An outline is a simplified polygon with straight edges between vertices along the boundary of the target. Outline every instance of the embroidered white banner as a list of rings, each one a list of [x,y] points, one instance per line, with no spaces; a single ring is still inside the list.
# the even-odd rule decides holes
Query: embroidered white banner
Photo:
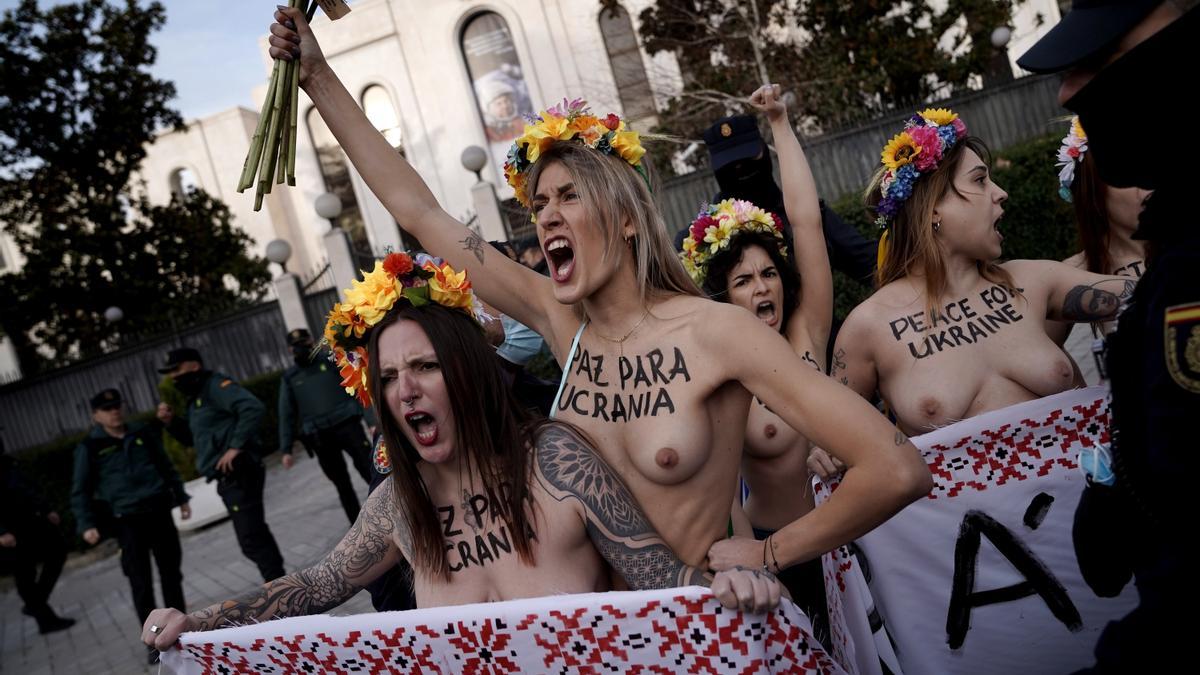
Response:
[[[926,496],[859,540],[855,556],[845,547],[823,557],[834,644],[829,646],[835,658],[849,670],[865,673],[879,672],[879,658],[912,674],[939,673],[1067,673],[1091,664],[1094,645],[1107,622],[1122,617],[1137,604],[1132,584],[1117,599],[1098,598],[1083,581],[1071,540],[1074,513],[1085,481],[1076,461],[1080,449],[1109,442],[1109,415],[1104,387],[1091,387],[1028,402],[960,422],[911,440],[921,451],[933,475],[936,487]],[[827,497],[832,485],[817,489],[818,502]],[[862,592],[863,577],[869,582],[869,595]],[[879,613],[869,615],[873,603]]]
[[[743,673],[843,673],[812,637],[811,623],[795,605],[785,600],[774,612],[756,615],[723,609],[706,588],[691,587],[653,591],[563,595],[502,602],[339,617],[324,615],[276,620],[235,628],[183,634],[179,648],[163,655],[163,664],[179,675],[205,674],[414,673]]]

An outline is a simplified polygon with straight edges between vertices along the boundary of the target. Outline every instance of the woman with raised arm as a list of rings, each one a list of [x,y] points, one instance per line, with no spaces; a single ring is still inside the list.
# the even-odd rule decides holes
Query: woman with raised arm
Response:
[[[831,383],[799,358],[778,334],[742,308],[703,299],[674,254],[647,183],[640,141],[616,116],[594,117],[578,101],[545,111],[515,144],[505,171],[521,199],[530,206],[551,274],[549,280],[486,248],[482,239],[442,210],[420,177],[379,135],[324,60],[314,36],[298,11],[281,9],[271,30],[271,56],[299,60],[301,83],[357,169],[394,218],[431,251],[468,270],[491,305],[543,335],[565,371],[554,413],[586,431],[674,552],[687,564],[703,566],[710,544],[726,534],[752,394],[790,425],[830,451],[849,467],[841,487],[825,507],[804,517],[804,534],[770,553],[782,566],[809,559],[858,537],[931,488],[929,473],[911,444],[894,450],[892,427],[863,401]]]
[[[710,584],[724,606],[758,612],[775,607],[780,596],[778,582],[757,570],[739,570],[712,577],[678,559],[655,531],[619,477],[576,430],[564,423],[533,420],[508,387],[478,321],[484,315],[465,277],[437,259],[391,254],[350,291],[331,313],[324,333],[347,387],[365,404],[374,403],[385,443],[383,465],[391,467],[390,478],[371,494],[352,528],[330,554],[314,566],[263,585],[248,594],[187,614],[174,609],[155,609],[144,624],[143,641],[165,651],[182,633],[275,618],[320,613],[340,605],[403,558],[411,564],[417,606],[429,607],[609,589],[608,565],[636,590]]]
[[[882,151],[883,165],[868,191],[868,203],[878,215],[877,222],[883,229],[876,293],[851,312],[837,338],[831,376],[868,398],[878,390],[902,433],[915,435],[995,409],[1065,391],[1074,383],[1074,370],[1065,353],[1046,335],[1045,321],[1090,322],[1112,319],[1135,285],[1131,279],[1087,272],[1061,262],[1037,260],[996,261],[1001,255],[1000,221],[1006,193],[990,179],[989,152],[981,140],[967,134],[965,122],[948,109],[928,109],[912,117]]]
[[[787,248],[782,219],[745,201],[729,200],[707,206],[692,224],[682,245],[681,259],[690,275],[710,298],[743,307],[776,332],[780,332],[805,363],[821,374],[831,324],[833,297],[831,269],[823,233],[815,182],[790,122],[777,85],[765,85],[754,92],[749,100],[754,108],[765,114],[771,125],[779,159],[787,219],[792,229],[793,251]],[[809,441],[755,398],[746,422],[741,473],[750,490],[742,508],[759,543],[737,538],[717,541],[709,550],[710,566],[723,570],[735,564],[754,564],[771,542],[776,531],[806,515],[814,506],[807,465]],[[824,642],[828,636],[825,595],[820,558],[815,558],[780,572],[780,577],[794,600],[812,620],[817,639]]]

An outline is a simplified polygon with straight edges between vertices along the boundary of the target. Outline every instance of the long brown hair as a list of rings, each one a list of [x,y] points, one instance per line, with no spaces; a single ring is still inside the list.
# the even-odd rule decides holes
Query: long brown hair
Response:
[[[781,325],[785,331],[791,316],[799,306],[801,290],[801,278],[794,264],[785,258],[781,250],[781,240],[771,236],[751,231],[745,231],[736,235],[726,249],[721,250],[709,260],[707,273],[702,287],[710,298],[722,302],[732,302],[729,298],[729,272],[740,263],[745,254],[745,250],[750,246],[758,246],[764,250],[775,267],[781,282],[782,290]]]
[[[1107,187],[1100,177],[1091,153],[1084,153],[1083,159],[1077,164],[1071,188],[1072,203],[1075,213],[1078,236],[1085,258],[1087,271],[1108,275],[1112,274],[1113,262],[1109,252],[1111,232],[1106,201],[1106,193]]]
[[[643,302],[650,295],[681,294],[699,296],[704,295],[683,268],[668,236],[666,227],[646,180],[621,158],[603,153],[581,143],[561,142],[542,152],[526,178],[531,191],[536,189],[541,172],[552,163],[561,163],[571,177],[593,224],[603,229],[605,243],[604,260],[617,253],[623,243],[622,224],[627,220],[634,225],[635,235],[632,240],[638,286]]]
[[[954,178],[967,150],[973,151],[990,166],[992,154],[982,140],[968,135],[946,153],[938,166],[932,173],[924,174],[914,183],[912,193],[889,224],[887,254],[876,271],[876,287],[880,288],[912,273],[924,274],[925,281],[926,309],[930,316],[934,316],[946,289],[947,275],[945,253],[937,239],[933,227],[933,215],[937,202],[952,190],[959,196],[963,196],[954,183]],[[992,261],[981,261],[976,262],[980,274],[989,281],[1002,286],[1016,295],[1015,284],[1010,274]],[[882,168],[873,178],[864,198],[867,206],[872,211],[881,198],[880,185],[884,172]]]
[[[479,325],[463,312],[432,303],[416,308],[407,305],[393,309],[371,331],[369,339],[369,384],[391,465],[396,505],[411,534],[414,568],[449,580],[450,573],[442,531],[434,503],[418,468],[420,456],[401,430],[384,397],[384,387],[380,376],[379,337],[385,328],[402,319],[414,321],[425,332],[433,346],[455,418],[457,461],[466,461],[468,472],[477,472],[490,499],[500,499],[504,506],[502,516],[522,562],[533,564],[533,547],[527,533],[534,531],[529,490],[530,469],[530,440],[538,425],[511,392]]]

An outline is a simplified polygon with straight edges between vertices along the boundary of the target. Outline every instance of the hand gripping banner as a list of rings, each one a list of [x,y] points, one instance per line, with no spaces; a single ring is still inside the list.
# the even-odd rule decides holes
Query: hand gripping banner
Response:
[[[981,415],[912,439],[932,471],[936,487],[926,496],[860,539],[854,548],[844,547],[823,557],[830,610],[833,657],[849,670],[861,673],[881,672],[880,659],[894,672],[998,674],[1067,673],[1093,663],[1092,651],[1107,622],[1122,617],[1137,604],[1132,583],[1116,598],[1098,598],[1083,581],[1072,543],[1073,518],[1085,480],[1078,467],[1079,450],[1109,443],[1109,416],[1105,388],[1093,387],[1064,393]],[[817,484],[818,503],[837,486]]]
[[[723,609],[706,588],[691,587],[652,591],[562,595],[502,602],[339,617],[324,615],[283,619],[229,629],[183,634],[179,647],[162,656],[164,666],[179,674],[244,674],[463,673],[635,673],[653,674],[698,673],[753,675],[763,673],[844,673],[812,637],[811,624],[795,605],[786,600],[772,613],[756,615]]]

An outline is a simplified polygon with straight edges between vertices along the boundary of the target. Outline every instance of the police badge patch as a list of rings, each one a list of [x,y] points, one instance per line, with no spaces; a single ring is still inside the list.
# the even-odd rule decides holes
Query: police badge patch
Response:
[[[373,452],[373,462],[375,470],[382,475],[386,475],[391,472],[392,467],[382,435],[380,435],[375,445]]]
[[[1166,362],[1167,369],[1175,383],[1189,392],[1200,394],[1200,302],[1183,305],[1178,305],[1166,308],[1164,331]]]

